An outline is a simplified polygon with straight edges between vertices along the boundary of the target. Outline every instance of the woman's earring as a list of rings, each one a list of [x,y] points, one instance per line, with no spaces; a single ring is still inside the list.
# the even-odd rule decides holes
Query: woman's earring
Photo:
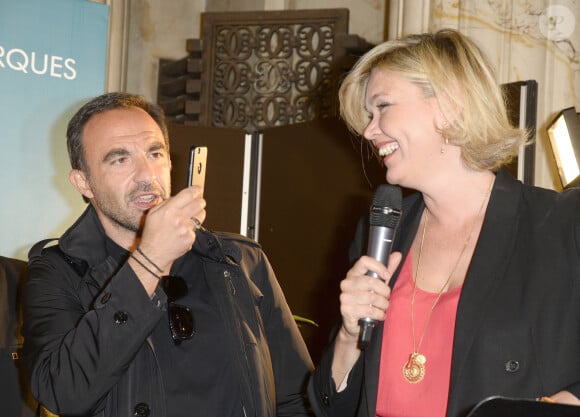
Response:
[[[440,151],[442,155],[443,154],[445,153],[445,149],[446,145],[450,144],[449,143],[449,141],[447,137],[448,136],[444,136],[444,142],[441,146],[441,147]]]
[[[440,151],[442,155],[443,153],[444,155],[445,151],[446,145],[449,145],[449,141],[447,133],[448,125],[447,121],[444,121],[442,126],[441,131],[440,130],[443,140]],[[443,118],[443,115],[440,116]]]

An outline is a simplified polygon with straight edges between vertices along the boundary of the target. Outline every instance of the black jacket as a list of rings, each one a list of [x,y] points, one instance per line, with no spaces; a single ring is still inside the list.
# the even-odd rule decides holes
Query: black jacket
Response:
[[[22,416],[30,417],[35,415],[37,405],[33,399],[21,366],[20,353],[22,347],[20,303],[20,289],[25,277],[26,263],[20,260],[0,256],[0,402],[3,415],[11,417]]]
[[[464,283],[458,307],[452,358],[447,417],[462,417],[482,399],[495,395],[524,398],[534,398],[555,393],[565,389],[580,397],[580,190],[572,190],[561,193],[524,185],[513,179],[507,171],[501,169],[497,175],[478,242]],[[333,345],[329,346],[311,379],[309,389],[310,399],[317,416],[350,417],[370,417],[375,415],[382,330],[382,323],[375,331],[371,344],[361,356],[349,376],[347,389],[337,394],[330,375]],[[424,206],[420,193],[405,198],[402,217],[393,248],[407,256],[417,231]],[[351,253],[353,260],[364,253],[366,226],[360,225]],[[389,285],[394,284],[398,272]]]
[[[39,402],[53,412],[68,416],[122,417],[127,416],[165,416],[165,395],[155,354],[155,347],[148,337],[160,319],[166,315],[167,296],[159,289],[150,299],[127,262],[119,263],[106,254],[104,232],[93,208],[89,208],[59,240],[58,246],[50,246],[41,251],[42,243],[31,250],[24,303],[24,359],[30,373],[32,390]],[[308,415],[303,395],[306,378],[312,367],[309,355],[267,259],[257,244],[240,236],[199,231],[192,253],[202,260],[203,276],[216,296],[222,318],[229,328],[224,340],[235,348],[238,367],[235,371],[240,381],[244,409],[247,417],[296,416]]]

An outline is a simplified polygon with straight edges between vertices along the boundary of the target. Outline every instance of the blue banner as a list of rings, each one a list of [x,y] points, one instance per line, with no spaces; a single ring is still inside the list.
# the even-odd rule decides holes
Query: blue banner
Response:
[[[58,237],[85,207],[81,197],[68,181],[69,165],[66,148],[66,124],[75,111],[86,99],[105,92],[109,6],[84,0],[0,0],[0,141],[2,148],[0,155],[0,188],[2,195],[0,202],[0,255],[26,259],[29,247],[37,241],[49,237]]]

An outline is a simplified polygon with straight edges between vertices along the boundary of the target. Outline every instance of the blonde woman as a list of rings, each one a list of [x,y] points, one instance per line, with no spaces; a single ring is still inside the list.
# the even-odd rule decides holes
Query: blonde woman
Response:
[[[359,60],[340,88],[341,115],[349,126],[373,144],[386,168],[386,182],[417,191],[404,199],[401,219],[387,267],[365,255],[367,225],[361,223],[351,249],[353,265],[340,284],[341,319],[331,343],[311,379],[309,395],[318,416],[401,417],[461,417],[486,397],[496,395],[534,399],[547,396],[553,401],[580,405],[580,191],[555,192],[521,184],[501,167],[512,159],[526,139],[526,132],[510,126],[502,94],[489,61],[473,41],[452,29],[412,36],[376,46]],[[358,319],[368,316],[380,322],[367,349],[361,350],[357,342],[359,331]],[[371,270],[383,280],[366,275]]]

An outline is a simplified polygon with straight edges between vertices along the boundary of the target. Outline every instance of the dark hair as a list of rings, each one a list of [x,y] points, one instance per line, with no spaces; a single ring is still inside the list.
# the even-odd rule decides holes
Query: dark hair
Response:
[[[161,130],[168,148],[169,148],[169,141],[167,128],[164,111],[161,107],[156,104],[148,102],[142,96],[119,92],[113,92],[104,94],[94,98],[82,106],[71,119],[67,128],[67,146],[71,167],[82,171],[88,174],[82,137],[84,128],[93,115],[116,109],[129,108],[140,108],[149,114],[155,121]]]

